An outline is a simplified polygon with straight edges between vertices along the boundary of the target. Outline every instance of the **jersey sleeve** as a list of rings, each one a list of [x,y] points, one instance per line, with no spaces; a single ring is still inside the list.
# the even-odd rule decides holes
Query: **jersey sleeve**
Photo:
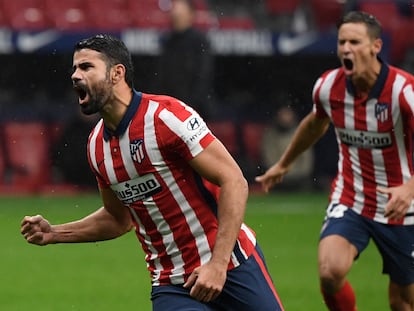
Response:
[[[103,125],[103,121],[102,118],[91,132],[88,139],[87,146],[87,159],[91,170],[95,176],[98,184],[99,189],[109,188],[110,186],[101,175],[98,171],[98,165],[96,162],[95,154],[94,153],[91,149],[91,139],[98,134]],[[93,148],[95,150],[96,148],[96,144]],[[96,143],[96,138],[95,141]]]
[[[414,79],[412,79],[412,83],[411,83],[404,87],[403,93],[403,102],[402,100],[403,105],[403,109],[405,110],[406,118],[409,123],[409,127],[413,133],[414,131]],[[405,106],[406,109],[404,109]]]
[[[320,89],[323,79],[321,78],[319,78],[316,82],[313,88],[312,96],[313,102],[313,113],[315,113],[317,117],[318,117],[322,118],[327,116],[327,115],[324,109],[320,100]]]
[[[161,120],[169,130],[169,134],[162,136],[166,147],[171,149],[170,151],[177,153],[182,157],[188,161],[192,159],[204,150],[215,138],[211,132],[203,118],[193,109],[184,103],[177,100],[170,106],[162,111],[159,116]]]

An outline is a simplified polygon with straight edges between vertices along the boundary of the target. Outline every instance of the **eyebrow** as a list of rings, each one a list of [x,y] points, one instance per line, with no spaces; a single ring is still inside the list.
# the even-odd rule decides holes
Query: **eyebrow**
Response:
[[[92,62],[88,61],[83,61],[85,62],[81,62],[76,65],[73,65],[73,68],[80,67],[82,68],[83,66],[83,68],[90,67],[94,66]]]

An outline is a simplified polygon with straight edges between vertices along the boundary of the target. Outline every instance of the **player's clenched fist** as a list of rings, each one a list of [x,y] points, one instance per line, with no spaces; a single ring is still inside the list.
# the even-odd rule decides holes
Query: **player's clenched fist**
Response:
[[[34,244],[41,245],[45,245],[49,243],[51,232],[51,226],[49,222],[40,215],[34,216],[25,216],[21,223],[21,233],[28,242]]]

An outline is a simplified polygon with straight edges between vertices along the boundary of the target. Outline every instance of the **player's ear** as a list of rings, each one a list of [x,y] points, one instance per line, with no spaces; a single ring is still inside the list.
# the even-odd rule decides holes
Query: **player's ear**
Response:
[[[111,79],[112,83],[116,84],[117,83],[123,79],[125,78],[125,66],[121,64],[117,64],[113,66],[111,72]]]
[[[376,55],[378,55],[380,52],[382,48],[383,42],[380,38],[378,38],[374,40],[373,45],[373,53]]]

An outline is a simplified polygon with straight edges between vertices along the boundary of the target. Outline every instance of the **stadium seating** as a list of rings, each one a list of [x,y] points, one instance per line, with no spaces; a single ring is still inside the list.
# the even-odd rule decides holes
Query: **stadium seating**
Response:
[[[49,146],[47,126],[40,122],[29,122],[25,123],[21,122],[9,121],[3,124],[4,145],[3,143],[4,152],[3,156],[8,159],[7,164],[10,167],[4,167],[8,171],[7,176],[3,176],[1,185],[1,189],[9,189],[10,192],[35,192],[50,180],[50,173]]]
[[[395,1],[391,0],[382,0],[378,1],[370,0],[361,0],[358,4],[358,9],[369,13],[377,17],[382,25],[384,34],[389,36],[391,41],[390,48],[390,58],[391,62],[398,63],[404,58],[406,50],[409,44],[409,40],[407,40],[407,33],[411,33],[413,23],[407,18],[401,15],[398,7]]]
[[[126,0],[83,0],[86,9],[92,22],[92,28],[94,29],[106,31],[118,31],[130,27],[131,14],[127,9],[127,4]]]
[[[380,20],[382,25],[385,29],[389,29],[393,27],[398,21],[401,17],[399,13],[397,3],[393,0],[382,0],[378,1],[370,0],[360,0],[358,3],[358,9],[366,12],[371,14],[375,16]]]
[[[2,7],[0,6],[0,27],[4,27],[8,25],[8,21],[5,15],[5,13]],[[0,4],[1,5],[1,2]]]
[[[218,19],[218,24],[220,29],[232,29],[251,30],[256,28],[254,21],[253,20],[253,19],[247,16],[223,16]]]
[[[261,161],[261,143],[264,131],[266,125],[262,123],[254,122],[246,122],[242,124],[242,138],[246,156],[248,160],[254,162],[252,163],[259,164]]]
[[[318,30],[325,31],[330,29],[335,28],[336,24],[343,14],[344,12],[344,1],[334,0],[310,0],[310,5],[313,19]]]
[[[238,139],[238,129],[235,123],[228,120],[224,120],[222,121],[214,121],[208,122],[208,126],[212,132],[224,145],[227,149],[233,156],[237,156],[240,152],[239,144]]]
[[[139,1],[133,0],[126,0],[127,9],[130,13],[131,22],[131,26],[137,28],[149,28],[164,29],[168,29],[170,26],[169,18],[165,8],[161,9],[159,5],[158,0],[143,0]]]
[[[83,0],[66,0],[62,1],[50,0],[45,0],[45,9],[53,25],[56,29],[65,31],[78,30],[83,30],[87,29],[91,27],[91,22],[86,8]]]
[[[266,7],[269,12],[274,15],[292,14],[297,8],[300,4],[302,0],[291,0],[287,1],[277,0],[266,0]]]
[[[5,20],[7,20],[7,24],[13,29],[18,30],[32,31],[33,30],[40,30],[52,27],[52,24],[47,15],[45,11],[44,6],[43,0],[20,0],[16,1],[0,0],[0,8],[3,12]]]

